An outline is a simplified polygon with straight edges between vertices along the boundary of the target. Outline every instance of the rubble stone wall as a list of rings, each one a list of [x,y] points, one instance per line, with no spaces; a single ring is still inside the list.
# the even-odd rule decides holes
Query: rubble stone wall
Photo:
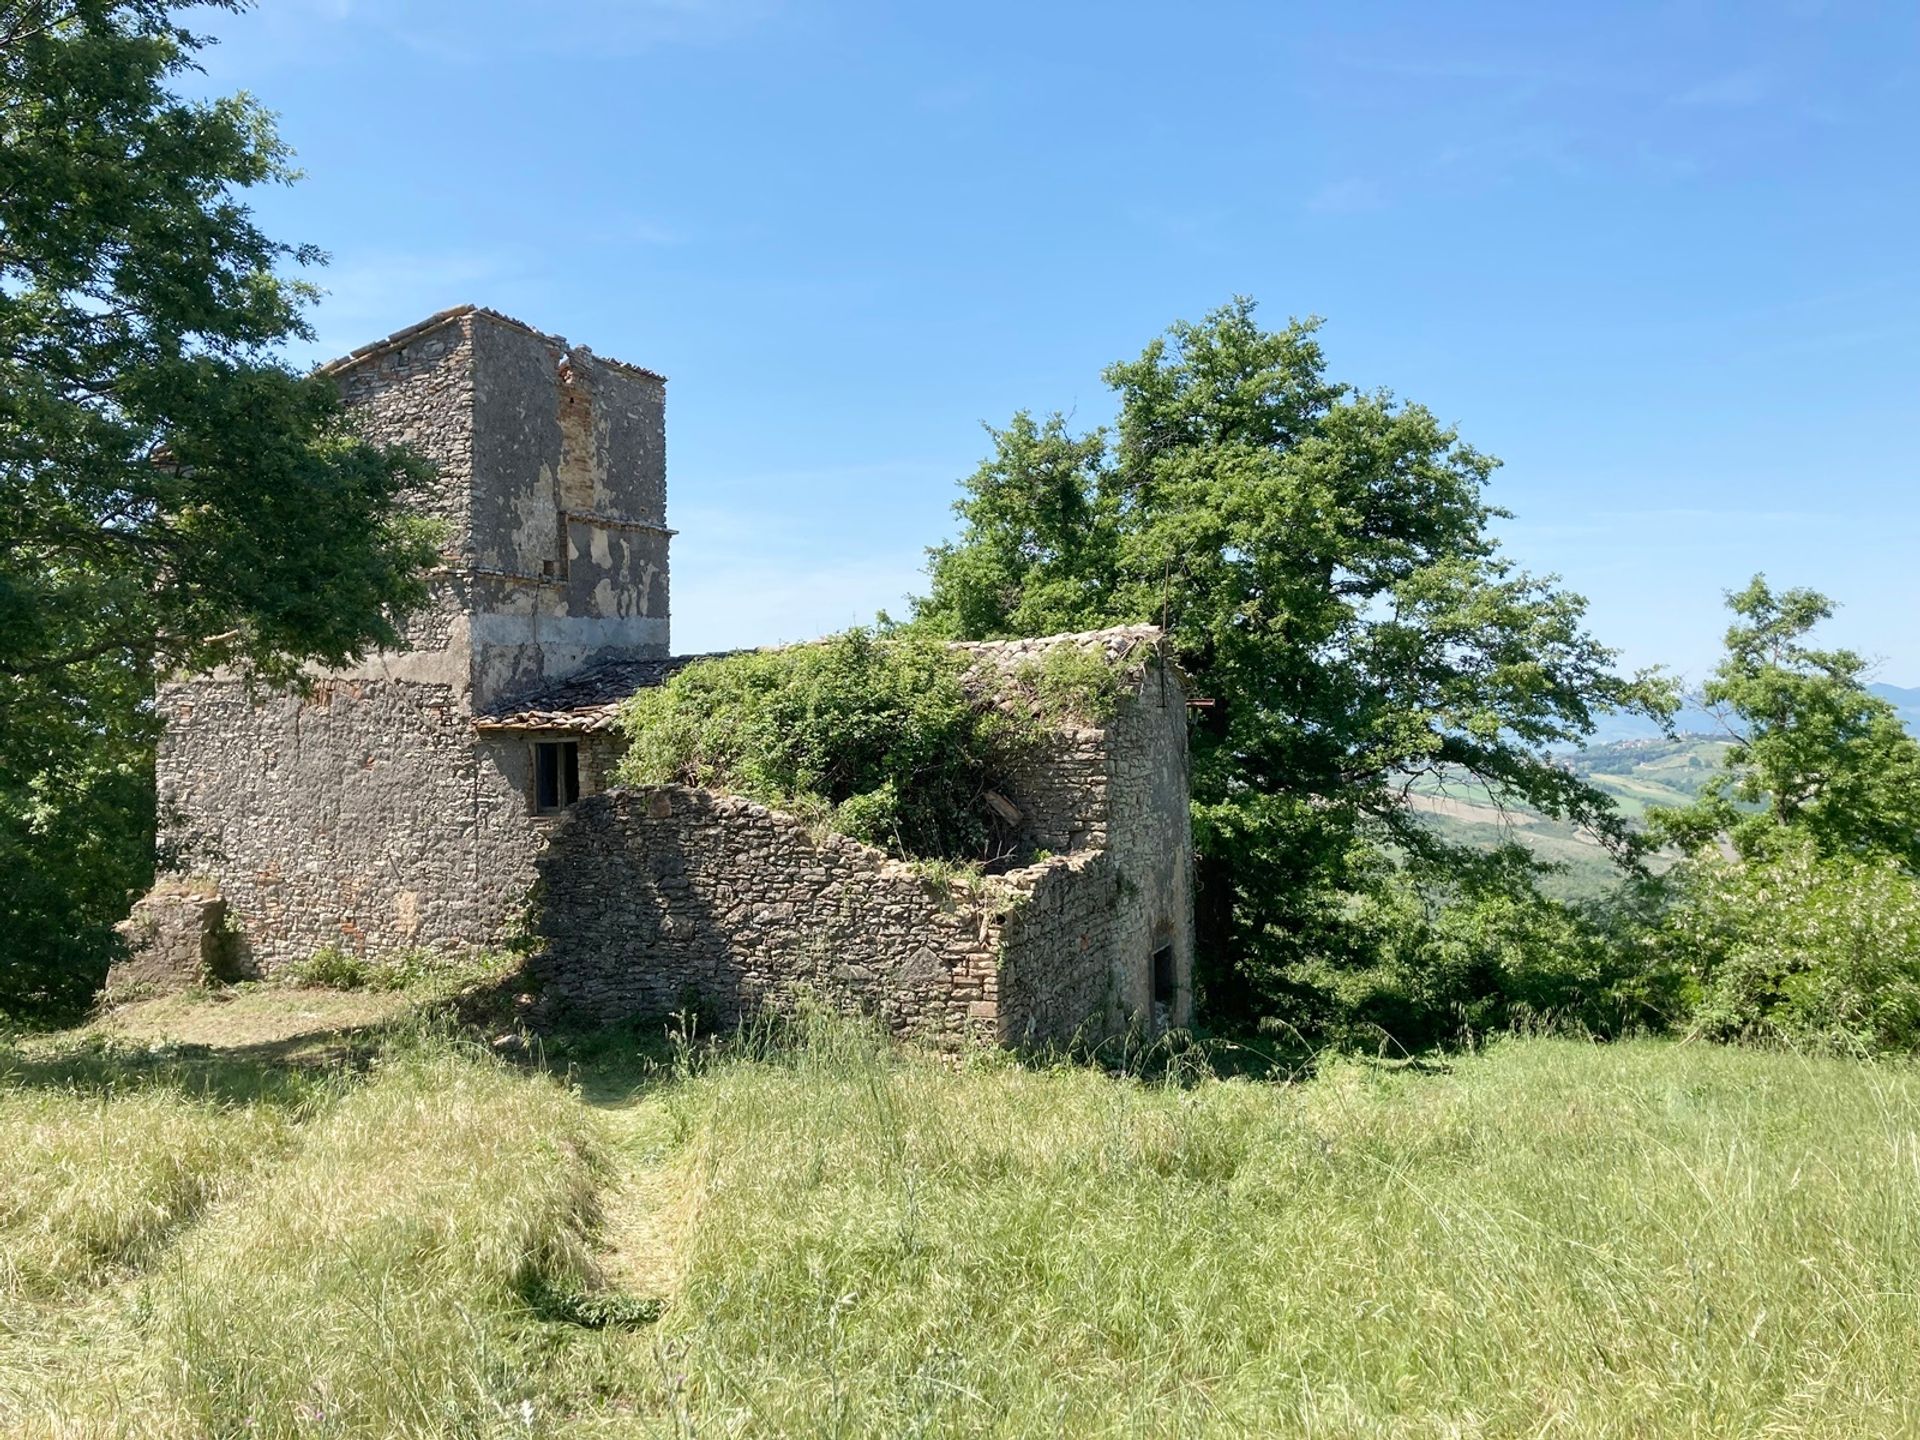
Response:
[[[665,527],[664,382],[511,323],[482,315],[475,337],[474,466],[485,483],[474,487],[472,527],[476,596],[472,630],[474,703],[479,709],[566,676],[611,651],[632,657],[666,655],[669,642],[668,533]]]
[[[1042,771],[1041,801],[1026,793],[1038,816],[1070,815],[1089,838],[1091,848],[1074,850],[1008,877],[1029,895],[1008,925],[1001,977],[1002,1041],[1015,1045],[1056,1044],[1137,1030],[1144,1033],[1191,1024],[1193,942],[1186,697],[1171,670],[1149,664],[1104,729],[1067,731],[1059,741],[1070,762]],[[1175,991],[1166,1004],[1155,1004],[1153,957],[1163,947],[1169,948]]]
[[[722,1026],[808,992],[844,1009],[878,1015],[894,1032],[953,1044],[967,1038],[1035,1048],[1191,1023],[1191,925],[1184,697],[1176,681],[1153,667],[1104,730],[1078,730],[1062,740],[1079,762],[1080,790],[1061,780],[1055,814],[1082,813],[1081,835],[1102,839],[1002,876],[934,885],[913,867],[843,836],[816,837],[802,821],[750,801],[686,787],[615,788],[579,804],[555,826],[540,860],[542,950],[533,975],[551,1004],[593,1020],[667,1014],[692,1004]],[[1152,955],[1170,947],[1177,987],[1170,1001],[1155,1005]]]
[[[372,955],[410,947],[494,944],[523,918],[539,847],[553,820],[532,815],[532,736],[474,733],[475,711],[500,691],[566,674],[602,652],[653,655],[666,649],[663,385],[656,376],[595,358],[498,316],[472,311],[342,362],[330,370],[363,433],[381,443],[408,445],[434,463],[435,480],[412,504],[444,525],[445,569],[432,578],[430,603],[406,623],[402,648],[317,677],[309,694],[252,696],[235,679],[209,676],[163,687],[159,701],[169,724],[157,758],[165,838],[184,849],[189,870],[226,897],[253,964],[267,970],[331,944]],[[610,766],[611,737],[580,735],[583,792],[599,789]],[[568,520],[569,501],[588,519]]]
[[[473,883],[480,864],[473,821],[474,745],[456,686],[395,680],[335,679],[317,681],[309,695],[254,698],[237,682],[200,681],[170,689],[162,698],[169,724],[157,755],[161,814],[184,817],[169,836],[186,847],[188,873],[212,880],[238,920],[251,963],[265,972],[331,944],[374,954],[424,944],[470,944],[487,935]]]
[[[896,1033],[940,1041],[997,1036],[997,957],[1002,919],[992,908],[856,841],[832,835],[817,839],[801,821],[750,801],[681,786],[617,789],[579,803],[560,823],[541,859],[544,952],[534,961],[534,978],[548,1002],[569,1013],[600,1020],[663,1015],[693,1005],[719,1025],[811,994],[843,1008],[877,1015]]]

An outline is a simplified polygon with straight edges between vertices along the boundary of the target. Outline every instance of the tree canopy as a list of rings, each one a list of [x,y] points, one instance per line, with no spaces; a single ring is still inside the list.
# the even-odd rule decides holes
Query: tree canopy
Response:
[[[151,691],[157,673],[224,666],[266,684],[288,683],[307,662],[337,664],[397,638],[396,619],[421,600],[435,537],[396,503],[425,474],[419,462],[356,437],[330,380],[299,374],[277,357],[283,341],[310,335],[302,314],[313,290],[285,272],[323,257],[264,235],[240,197],[248,188],[293,178],[270,116],[244,95],[200,103],[172,91],[206,41],[175,24],[166,0],[10,0],[0,6],[0,874],[0,1008],[51,990],[86,991],[107,954],[109,928],[152,864]]]
[[[1363,928],[1351,924],[1353,896],[1377,883],[1383,855],[1442,872],[1450,885],[1523,883],[1528,864],[1514,847],[1490,858],[1441,843],[1409,804],[1411,785],[1421,774],[1471,774],[1499,799],[1577,821],[1631,860],[1636,842],[1606,796],[1554,761],[1550,747],[1582,738],[1606,710],[1669,714],[1675,699],[1659,676],[1621,674],[1614,653],[1587,634],[1582,599],[1506,560],[1490,530],[1502,513],[1484,494],[1497,462],[1468,446],[1424,408],[1329,380],[1314,321],[1265,330],[1244,298],[1154,340],[1138,358],[1105,371],[1120,411],[1115,428],[1075,435],[1061,416],[1016,415],[962,489],[959,537],[930,551],[930,592],[916,604],[915,621],[947,637],[978,638],[1159,621],[1207,706],[1195,733],[1192,775],[1204,978],[1216,1015],[1309,1001],[1329,968],[1373,963]]]
[[[1654,815],[1659,833],[1692,852],[1724,838],[1743,859],[1763,857],[1786,833],[1805,840],[1822,856],[1888,857],[1911,872],[1920,872],[1920,743],[1907,731],[1893,706],[1867,689],[1868,661],[1848,649],[1819,649],[1807,643],[1810,632],[1834,613],[1829,598],[1802,587],[1777,592],[1758,574],[1745,588],[1727,597],[1735,618],[1726,633],[1724,657],[1703,690],[1703,702],[1720,713],[1734,744],[1695,805]]]

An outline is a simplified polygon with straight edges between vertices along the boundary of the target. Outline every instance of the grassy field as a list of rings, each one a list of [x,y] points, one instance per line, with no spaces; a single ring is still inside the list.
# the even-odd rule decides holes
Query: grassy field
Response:
[[[608,1036],[532,1065],[503,1062],[448,1027],[392,1016],[329,1050],[316,1044],[330,1001],[309,994],[298,1035],[244,1023],[209,1047],[180,1046],[168,1033],[208,1021],[177,1001],[77,1033],[0,1046],[0,1432],[21,1436],[1238,1435],[1391,1436],[1920,1435],[1920,1071],[1701,1047],[1520,1040],[1424,1069],[1331,1063],[1307,1082],[1117,1077],[1086,1068],[903,1054],[840,1022],[705,1053]]]

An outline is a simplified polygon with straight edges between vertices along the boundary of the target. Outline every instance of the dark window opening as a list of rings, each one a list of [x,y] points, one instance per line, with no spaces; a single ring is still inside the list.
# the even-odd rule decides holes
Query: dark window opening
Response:
[[[1168,943],[1155,949],[1152,954],[1152,976],[1153,1000],[1156,1005],[1170,1007],[1174,1004],[1177,988],[1173,945]]]
[[[534,808],[536,814],[555,814],[572,805],[579,798],[579,776],[578,743],[574,741],[536,742],[534,749]]]

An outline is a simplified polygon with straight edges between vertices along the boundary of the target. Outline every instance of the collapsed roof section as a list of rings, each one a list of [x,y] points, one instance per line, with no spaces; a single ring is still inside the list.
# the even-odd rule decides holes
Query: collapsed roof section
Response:
[[[601,733],[613,731],[620,705],[638,690],[663,684],[680,670],[698,661],[749,652],[733,651],[649,659],[620,659],[593,665],[562,680],[519,696],[474,720],[476,730],[562,731]],[[953,647],[977,659],[970,675],[986,686],[1009,684],[1021,669],[1065,645],[1098,652],[1127,679],[1138,680],[1152,664],[1164,662],[1161,628],[1150,623],[1013,640],[953,643]]]

